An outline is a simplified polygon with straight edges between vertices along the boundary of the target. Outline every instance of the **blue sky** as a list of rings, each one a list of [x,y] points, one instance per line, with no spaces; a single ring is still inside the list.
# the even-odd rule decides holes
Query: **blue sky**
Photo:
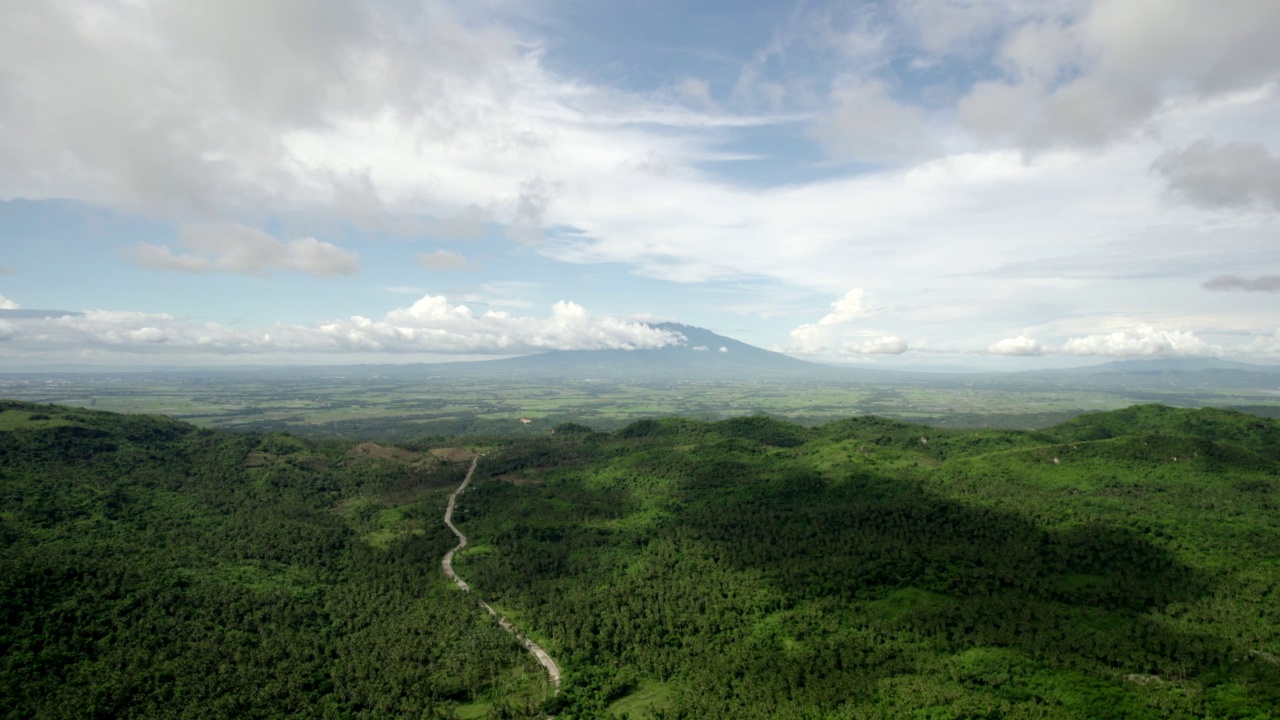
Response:
[[[812,360],[893,367],[964,366],[1027,369],[1131,357],[1204,356],[1280,363],[1280,6],[1262,0],[1220,4],[1199,0],[902,0],[878,2],[755,2],[409,1],[18,0],[0,10],[0,365],[393,362],[466,359],[570,348],[651,347],[681,340],[642,323],[673,319]]]

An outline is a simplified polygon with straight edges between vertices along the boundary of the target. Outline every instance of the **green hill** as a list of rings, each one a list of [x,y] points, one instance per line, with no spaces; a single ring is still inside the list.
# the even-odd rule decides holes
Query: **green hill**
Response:
[[[468,531],[487,543],[487,553],[463,559],[462,572],[544,639],[567,671],[563,716],[593,717],[626,711],[634,718],[1276,717],[1280,710],[1280,514],[1276,423],[1233,413],[1143,407],[1081,418],[1043,432],[951,432],[875,418],[858,418],[807,429],[763,417],[708,423],[680,420],[644,420],[618,432],[515,445],[481,463],[489,475],[468,499]]]
[[[863,416],[809,428],[758,415],[711,423],[680,419],[642,420],[612,434],[566,423],[550,435],[491,445],[454,518],[472,542],[454,563],[473,588],[550,651],[565,672],[564,690],[547,703],[539,669],[489,617],[440,579],[439,558],[454,542],[440,521],[445,492],[462,478],[467,452],[303,441],[280,433],[232,436],[158,418],[0,402],[0,706],[9,717],[537,717],[550,711],[560,718],[1272,718],[1280,714],[1280,422],[1236,413],[1146,406],[1086,416],[1040,431],[955,431]]]
[[[444,490],[460,480],[464,464],[362,458],[350,445],[309,443],[284,435],[248,436],[204,431],[160,417],[118,415],[0,401],[0,713],[10,718],[155,717],[227,718],[296,716],[353,718],[452,717],[453,709],[497,699],[536,709],[542,699],[541,674],[515,642],[437,577],[439,559],[454,539],[437,521]]]
[[[1199,438],[1206,441],[1227,443],[1240,446],[1274,460],[1280,461],[1280,427],[1274,421],[1238,412],[1208,408],[1192,411],[1177,409],[1159,405],[1141,405],[1106,413],[1085,415],[1060,424],[1046,433],[1063,441],[1103,439],[1127,435],[1153,434]]]

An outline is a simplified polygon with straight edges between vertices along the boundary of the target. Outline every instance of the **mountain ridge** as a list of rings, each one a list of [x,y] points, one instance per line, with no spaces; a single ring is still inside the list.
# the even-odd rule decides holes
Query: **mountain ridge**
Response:
[[[672,379],[695,380],[730,379],[741,380],[764,379],[830,379],[833,375],[850,378],[845,369],[823,365],[754,346],[703,328],[677,323],[649,323],[649,327],[680,334],[685,342],[649,349],[557,350],[537,354],[496,360],[474,361],[433,366],[464,372],[500,372],[505,374],[545,377],[573,377],[579,379]]]

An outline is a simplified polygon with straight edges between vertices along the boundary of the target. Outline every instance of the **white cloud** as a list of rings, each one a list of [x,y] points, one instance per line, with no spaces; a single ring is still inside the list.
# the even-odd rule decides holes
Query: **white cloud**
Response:
[[[1061,348],[1061,353],[1075,355],[1096,355],[1121,357],[1142,356],[1201,356],[1222,354],[1222,349],[1208,344],[1190,332],[1178,330],[1161,330],[1145,325],[1127,330],[1068,339]]]
[[[1034,356],[1042,354],[1044,349],[1037,340],[1024,336],[1019,336],[1010,338],[1006,338],[990,345],[984,351],[989,354],[1015,356]]]
[[[20,69],[1,78],[0,198],[73,198],[94,204],[193,219],[258,217],[283,210],[331,217],[340,213],[359,227],[388,228],[437,235],[475,235],[487,221],[511,222],[518,238],[539,238],[562,194],[588,186],[590,170],[606,173],[671,165],[683,171],[689,155],[706,152],[710,144],[671,131],[778,123],[778,118],[731,115],[712,108],[693,109],[667,95],[626,93],[558,76],[543,67],[540,41],[514,34],[473,5],[447,0],[412,2],[149,0],[84,7],[72,0],[0,4],[0,67]],[[681,89],[701,95],[696,80]]]
[[[0,4],[0,66],[18,69],[5,75],[0,120],[6,129],[0,144],[0,196],[73,197],[101,204],[201,216],[228,211],[271,211],[318,190],[332,192],[332,176],[299,165],[281,138],[289,130],[324,127],[343,118],[382,113],[418,118],[424,130],[447,134],[451,123],[466,119],[441,117],[438,100],[509,79],[506,64],[518,54],[514,38],[497,28],[466,26],[445,2],[361,4],[339,0],[259,2],[208,0],[145,0],[87,5],[70,0]]]
[[[701,352],[709,351],[709,348],[706,346],[696,346],[692,348],[692,350],[697,351],[703,351]]]
[[[817,322],[819,326],[826,326],[844,324],[866,315],[869,311],[866,304],[867,298],[866,290],[860,289],[851,289],[844,295],[831,303],[831,311]]]
[[[1131,136],[1152,121],[1175,98],[1209,99],[1280,79],[1280,51],[1273,39],[1280,30],[1280,12],[1269,2],[1237,2],[1227,12],[1210,0],[1109,0],[1086,3],[1066,3],[1014,24],[1016,30],[1006,35],[1001,55],[1010,76],[1002,81],[978,83],[960,103],[960,115],[970,128],[981,133],[1014,136],[1024,147],[1041,148],[1056,146],[1100,147]]]
[[[437,250],[433,252],[419,254],[417,259],[420,266],[430,269],[463,269],[471,267],[465,257],[455,251]]]
[[[235,219],[249,226],[274,213],[346,217],[359,227],[396,228],[433,237],[478,234],[494,222],[516,225],[513,236],[540,241],[530,250],[562,262],[612,264],[677,283],[744,279],[784,293],[833,297],[856,285],[885,306],[872,309],[860,295],[791,333],[797,348],[823,352],[894,333],[956,347],[1018,327],[1048,339],[1113,329],[1098,318],[1163,323],[1180,312],[1203,312],[1206,326],[1238,331],[1263,313],[1241,295],[1184,292],[1209,273],[1275,275],[1275,217],[1161,204],[1164,180],[1151,172],[1152,158],[1213,136],[1212,170],[1238,142],[1278,148],[1276,76],[1276,13],[1269,3],[1240,1],[1227,13],[1203,0],[957,0],[820,6],[744,68],[737,97],[710,104],[712,86],[679,75],[652,94],[603,88],[595,70],[574,77],[548,68],[539,37],[521,37],[490,21],[506,7],[433,0],[405,3],[165,1],[86,4],[52,0],[0,3],[0,67],[16,69],[0,77],[0,198],[65,198],[187,221]],[[139,244],[129,252],[154,266],[191,271],[342,273],[356,268],[353,255],[326,243],[293,248],[275,239],[266,255]],[[784,148],[762,160],[802,166],[797,174],[734,176],[715,160],[775,152],[765,141],[745,152],[729,129],[788,124],[774,135],[804,136],[797,124],[816,118],[808,136],[830,129],[832,146],[847,155],[899,164],[815,166]],[[966,76],[993,61],[1006,75],[973,87],[921,87],[895,76],[909,73],[904,58]],[[816,66],[783,55],[812,36],[832,53]],[[528,299],[467,289],[452,299],[520,308]],[[1069,314],[1085,329],[1050,334],[1037,325]],[[923,149],[938,151],[931,161],[902,163]],[[733,107],[766,107],[771,114],[731,113]],[[852,327],[873,313],[883,328]],[[944,67],[957,57],[968,65],[962,74]]]
[[[851,336],[862,337],[868,334],[867,330],[853,327],[857,321],[880,310],[869,305],[869,295],[863,288],[853,288],[830,303],[830,311],[815,323],[806,323],[792,330],[790,334],[793,344],[786,351],[804,355],[818,355],[826,353],[833,346],[839,346],[843,354],[900,354],[907,349],[905,341],[898,337],[886,335],[869,340],[859,339],[845,342]]]
[[[1247,343],[1231,348],[1227,348],[1226,352],[1239,355],[1269,358],[1280,358],[1280,328],[1272,335],[1266,335],[1255,337]]]
[[[550,350],[654,348],[684,342],[683,336],[636,322],[607,317],[595,317],[574,302],[556,302],[547,318],[519,316],[493,310],[476,316],[467,306],[450,304],[444,297],[426,295],[410,306],[393,310],[378,320],[357,316],[312,325],[280,324],[254,329],[235,328],[213,323],[196,323],[173,315],[95,310],[76,315],[7,319],[3,350],[10,354],[34,354],[95,348],[127,353],[148,353],[162,348],[166,353],[243,354],[309,353],[338,354],[357,352],[400,354],[408,353],[512,355]]]
[[[805,324],[793,329],[790,333],[792,345],[782,349],[782,351],[802,355],[811,355],[823,353],[828,349],[827,344],[830,340],[828,334],[815,324]]]
[[[908,343],[902,338],[895,336],[882,336],[859,342],[847,342],[841,349],[844,354],[887,354],[896,355],[905,353],[908,349]]]
[[[193,273],[232,272],[261,277],[268,276],[271,271],[291,271],[320,276],[349,275],[358,272],[360,266],[358,257],[334,245],[311,238],[297,239],[283,242],[263,231],[232,223],[185,225],[181,232],[181,245],[191,253],[175,253],[171,247],[140,242],[121,250],[125,257],[144,267]]]
[[[729,351],[728,347],[722,345],[719,349],[720,354],[721,353],[725,353],[729,352]]]
[[[1060,16],[1029,21],[1017,28],[1010,34],[1000,52],[1000,58],[1007,69],[1030,86],[1043,86],[1055,84],[1063,79],[1064,74],[1080,63],[1083,50],[1079,37],[1074,34],[1071,27]]]
[[[20,306],[18,304],[2,295],[0,295],[0,309],[19,309]]]

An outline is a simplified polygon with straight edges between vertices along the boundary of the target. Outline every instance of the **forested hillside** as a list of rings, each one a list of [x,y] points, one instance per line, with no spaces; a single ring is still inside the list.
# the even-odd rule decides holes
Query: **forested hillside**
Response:
[[[457,710],[502,718],[509,708],[533,715],[544,698],[542,673],[510,636],[440,578],[439,558],[455,541],[439,521],[445,490],[462,480],[464,461],[348,443],[313,444],[282,435],[237,435],[201,430],[160,417],[116,415],[55,407],[0,402],[0,714],[12,718],[160,717],[239,718],[290,716],[348,718],[454,717]]]
[[[454,565],[475,591],[551,652],[566,674],[562,693],[551,700],[537,664],[468,597],[444,583],[438,561],[455,542],[441,520],[446,493],[460,482],[476,449],[303,441],[283,434],[232,435],[153,418],[0,401],[0,709],[6,717],[344,717],[776,718],[1268,718],[1280,716],[1280,422],[1223,411],[1144,406],[1078,418],[1039,432],[948,431],[865,416],[808,428],[760,416],[711,423],[676,419],[639,421],[611,434],[567,423],[543,438],[511,439],[485,449],[472,488],[460,496],[455,521],[471,540]]]
[[[1280,717],[1280,429],[1274,421],[1229,412],[1144,406],[1077,419],[1043,432],[950,432],[867,417],[807,429],[758,416],[709,424],[678,420],[640,421],[610,436],[567,426],[548,440],[512,446],[480,463],[488,478],[465,498],[466,530],[479,545],[458,562],[459,571],[548,646],[567,673],[560,704],[564,717],[767,718],[1053,718]]]

